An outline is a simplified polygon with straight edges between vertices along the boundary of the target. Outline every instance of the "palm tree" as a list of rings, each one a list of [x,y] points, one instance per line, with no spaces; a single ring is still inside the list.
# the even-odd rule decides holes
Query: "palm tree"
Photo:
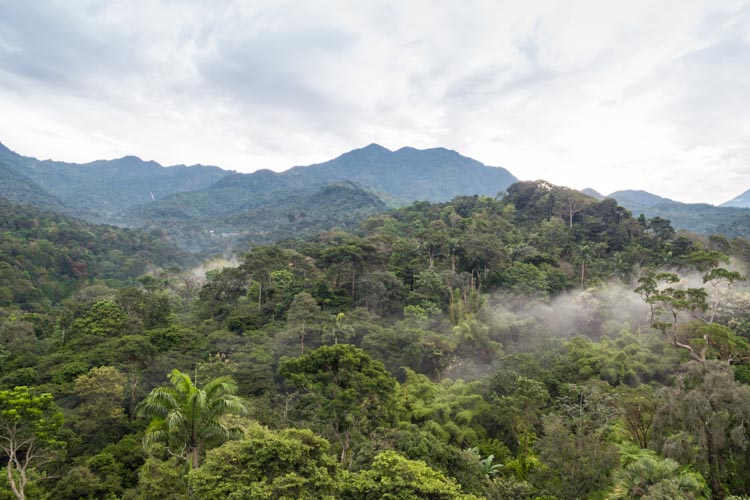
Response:
[[[683,468],[675,461],[655,456],[644,455],[615,473],[615,487],[609,498],[615,500],[637,499],[647,496],[654,498],[693,499],[707,498],[707,489],[705,481],[700,474]]]
[[[236,396],[237,386],[232,378],[226,376],[215,378],[200,388],[192,382],[188,375],[174,369],[168,376],[171,386],[155,388],[138,406],[138,415],[152,419],[144,438],[144,448],[149,449],[158,443],[163,444],[170,454],[181,458],[187,462],[189,468],[199,467],[199,455],[203,449],[216,445],[238,433],[237,429],[228,427],[222,423],[222,416],[229,414],[243,414],[246,410],[240,399]]]

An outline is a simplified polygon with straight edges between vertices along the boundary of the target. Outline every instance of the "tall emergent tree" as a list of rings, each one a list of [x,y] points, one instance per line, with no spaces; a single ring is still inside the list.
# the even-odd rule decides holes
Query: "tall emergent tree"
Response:
[[[168,376],[171,386],[155,388],[138,406],[138,415],[152,419],[144,439],[144,446],[148,449],[159,443],[165,445],[170,454],[181,458],[187,462],[189,468],[199,467],[200,453],[206,449],[219,444],[240,431],[223,425],[221,417],[228,414],[243,414],[246,410],[240,399],[236,396],[237,386],[231,377],[219,377],[210,381],[201,388],[194,384],[188,375],[174,369]]]
[[[28,387],[19,386],[13,389],[0,391],[0,447],[7,461],[7,480],[16,498],[22,500],[26,499],[25,492],[32,466],[38,467],[54,459],[65,444],[59,437],[63,422],[63,416],[53,401],[52,395],[47,393],[36,396]]]
[[[379,361],[374,360],[361,349],[349,344],[338,344],[318,348],[301,357],[282,359],[279,370],[280,374],[303,393],[303,412],[313,422],[322,424],[321,430],[333,438],[341,448],[341,465],[350,466],[352,462],[351,448],[353,440],[358,436],[394,418],[396,381]]]

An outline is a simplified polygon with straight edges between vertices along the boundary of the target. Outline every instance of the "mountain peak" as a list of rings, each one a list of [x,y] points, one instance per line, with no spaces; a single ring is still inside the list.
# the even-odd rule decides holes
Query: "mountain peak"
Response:
[[[392,151],[376,143],[372,143],[362,148],[353,151],[358,151],[379,152],[386,152],[390,153]]]
[[[600,193],[592,188],[586,188],[580,191],[582,192],[582,193],[592,197],[598,200],[602,200],[606,197]]]

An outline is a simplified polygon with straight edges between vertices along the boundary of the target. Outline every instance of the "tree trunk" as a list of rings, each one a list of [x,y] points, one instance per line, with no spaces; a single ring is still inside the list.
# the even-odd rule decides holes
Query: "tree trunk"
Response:
[[[15,460],[16,459],[10,458],[7,465],[7,475],[8,481],[14,494],[18,500],[25,500],[25,494],[24,490],[25,482],[25,472],[22,470],[20,471],[21,475],[21,481],[19,485],[16,484],[12,471]]]
[[[190,448],[189,455],[188,459],[191,471],[192,470],[197,469],[199,466],[199,451],[197,447],[192,447],[194,448]]]
[[[581,285],[583,288],[585,277],[585,260],[582,261],[581,272]]]

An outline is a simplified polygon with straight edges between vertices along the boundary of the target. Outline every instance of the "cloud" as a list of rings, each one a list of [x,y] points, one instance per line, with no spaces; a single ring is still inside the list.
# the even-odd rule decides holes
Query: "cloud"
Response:
[[[379,142],[391,148],[445,146],[489,164],[505,166],[520,178],[541,178],[579,188],[590,186],[604,193],[635,187],[680,200],[721,202],[750,187],[748,103],[750,5],[747,1],[575,2],[413,1],[348,2],[155,0],[62,2],[9,0],[0,4],[0,140],[25,154],[76,161],[135,154],[167,164],[199,162],[247,171],[259,168],[281,169],[325,160],[364,144]]]

